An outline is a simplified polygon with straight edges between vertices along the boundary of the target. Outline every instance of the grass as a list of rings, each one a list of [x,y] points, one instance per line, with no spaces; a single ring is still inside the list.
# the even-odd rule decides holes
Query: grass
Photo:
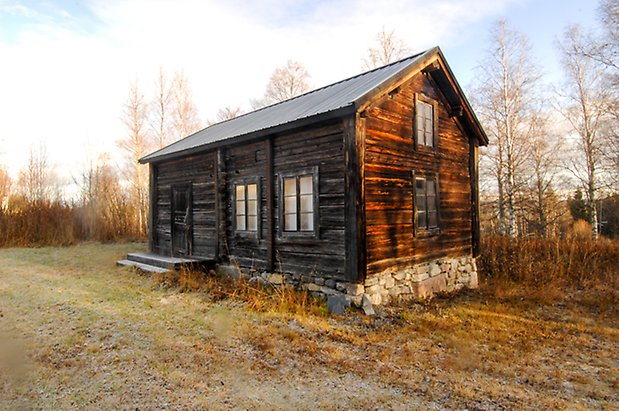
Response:
[[[4,206],[0,203],[0,247],[27,247],[60,246],[74,245],[84,241],[100,241],[105,242],[135,240],[144,240],[146,235],[144,227],[140,227],[136,215],[136,210],[124,197],[121,189],[115,190],[110,187],[110,195],[85,205],[70,204],[58,201],[29,201],[19,196],[12,196]]]
[[[208,295],[210,300],[214,301],[229,299],[241,302],[248,308],[255,311],[321,315],[327,315],[328,311],[325,303],[311,297],[308,292],[296,290],[290,285],[285,284],[275,287],[258,282],[251,282],[239,275],[237,280],[212,270],[207,273],[203,271],[183,268],[178,271],[170,271],[153,276],[156,282],[165,287],[172,287],[181,292],[202,292]]]
[[[159,279],[114,266],[114,261],[128,252],[144,250],[144,244],[90,244],[62,248],[0,249],[0,408],[19,409],[207,408],[212,409],[418,408],[475,409],[611,409],[619,407],[619,336],[616,304],[587,304],[577,298],[529,299],[525,292],[497,294],[491,286],[423,303],[409,303],[391,308],[372,318],[356,315],[340,318],[329,317],[319,310],[295,310],[296,297],[279,306],[280,294],[269,294],[264,306],[253,306],[252,290],[234,292],[234,284],[207,277],[207,284],[192,292],[173,281],[164,286]]]
[[[619,242],[603,238],[594,242],[587,238],[571,239],[511,238],[499,236],[482,237],[482,254],[478,261],[478,266],[485,288],[494,295],[506,299],[524,299],[542,304],[557,303],[567,299],[576,301],[579,305],[587,305],[594,310],[605,310],[619,304]]]

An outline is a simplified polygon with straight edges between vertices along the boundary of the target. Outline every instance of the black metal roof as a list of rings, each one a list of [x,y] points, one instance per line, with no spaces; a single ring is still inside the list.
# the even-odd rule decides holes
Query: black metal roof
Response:
[[[335,83],[287,100],[210,126],[148,155],[140,159],[141,163],[154,162],[200,151],[216,143],[245,136],[253,136],[261,132],[272,132],[325,118],[341,116],[353,112],[383,84],[388,84],[400,74],[417,65],[440,50],[436,47],[390,64]]]

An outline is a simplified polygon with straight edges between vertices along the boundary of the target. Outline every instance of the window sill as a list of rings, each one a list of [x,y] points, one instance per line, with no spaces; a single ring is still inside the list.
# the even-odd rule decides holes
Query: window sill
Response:
[[[428,229],[418,229],[415,234],[416,239],[417,238],[427,238],[439,236],[441,232],[440,228],[432,228]]]
[[[257,241],[259,239],[258,236],[258,232],[256,231],[235,231],[234,234],[234,238],[237,239],[249,240],[253,240]]]
[[[415,148],[418,151],[424,151],[429,153],[438,152],[439,150],[437,146],[432,146],[417,144]]]
[[[315,231],[304,231],[306,232],[300,231],[302,232],[281,232],[279,236],[280,242],[288,242],[301,243],[305,241],[311,242],[319,238]]]

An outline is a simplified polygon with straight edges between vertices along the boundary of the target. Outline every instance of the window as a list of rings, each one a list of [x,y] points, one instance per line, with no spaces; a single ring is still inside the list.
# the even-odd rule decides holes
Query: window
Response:
[[[416,129],[415,127],[416,132],[415,141],[417,146],[425,146],[434,147],[434,105],[420,100],[417,97],[416,102]]]
[[[235,184],[235,227],[236,231],[258,232],[258,219],[259,215],[258,210],[258,186],[256,183],[242,184]]]
[[[281,214],[283,223],[282,231],[285,233],[297,232],[306,233],[315,233],[316,225],[316,211],[315,181],[316,173],[305,173],[300,175],[282,176],[281,180],[282,188],[282,210]]]
[[[415,183],[414,192],[415,211],[416,217],[416,228],[421,229],[429,229],[438,228],[438,197],[437,182],[435,177],[420,177],[418,176],[414,178]]]

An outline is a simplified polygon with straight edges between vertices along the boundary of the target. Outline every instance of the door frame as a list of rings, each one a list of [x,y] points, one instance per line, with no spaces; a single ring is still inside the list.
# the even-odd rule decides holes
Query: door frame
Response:
[[[192,185],[191,181],[186,183],[176,184],[171,185],[170,197],[171,195],[170,204],[171,240],[170,248],[171,246],[171,254],[174,256],[188,256],[192,255],[193,241],[193,206]],[[184,228],[183,230],[185,234],[186,250],[180,250],[175,247],[175,234],[177,230],[174,216],[175,212],[175,192],[179,191],[183,191],[185,193],[187,204],[186,219],[184,223]]]

